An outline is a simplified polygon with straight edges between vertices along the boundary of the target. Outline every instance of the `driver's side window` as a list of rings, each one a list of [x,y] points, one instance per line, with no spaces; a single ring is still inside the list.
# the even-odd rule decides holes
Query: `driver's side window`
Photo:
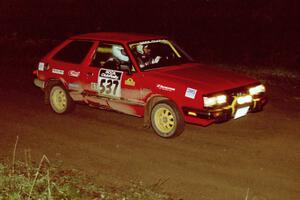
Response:
[[[100,43],[98,47],[97,47],[92,59],[91,66],[116,70],[122,70],[122,66],[131,66],[129,58],[125,51],[124,47],[123,46],[119,44],[107,43]]]

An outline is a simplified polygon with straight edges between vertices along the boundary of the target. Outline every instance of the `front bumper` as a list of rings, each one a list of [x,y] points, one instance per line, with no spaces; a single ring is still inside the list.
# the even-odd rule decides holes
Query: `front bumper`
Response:
[[[211,120],[217,123],[227,121],[235,117],[236,113],[239,108],[242,108],[249,107],[248,113],[249,112],[258,112],[262,110],[264,105],[267,103],[267,97],[265,96],[263,97],[257,98],[252,101],[252,102],[247,104],[237,105],[236,102],[235,102],[230,105],[226,105],[226,106],[213,109],[202,110],[198,109],[191,108],[185,107],[182,108],[183,112],[186,116],[207,120]]]

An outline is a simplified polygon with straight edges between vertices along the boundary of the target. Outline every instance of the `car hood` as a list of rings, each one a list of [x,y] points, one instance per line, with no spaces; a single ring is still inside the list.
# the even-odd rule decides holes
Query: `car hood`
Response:
[[[259,81],[255,80],[257,79],[250,78],[246,76],[235,73],[231,71],[228,71],[211,66],[195,63],[191,63],[178,66],[172,66],[164,68],[156,69],[146,72],[149,77],[158,84],[160,82],[170,84],[174,87],[179,86],[190,87],[195,88],[204,93],[210,93],[222,91],[248,85]]]

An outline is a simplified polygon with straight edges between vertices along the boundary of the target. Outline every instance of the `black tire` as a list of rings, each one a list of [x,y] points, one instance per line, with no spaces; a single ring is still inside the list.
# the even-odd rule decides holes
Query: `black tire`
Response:
[[[75,103],[70,96],[68,92],[62,84],[53,84],[55,85],[51,85],[49,89],[49,99],[50,107],[55,113],[60,114],[64,114],[72,111],[75,107]]]
[[[164,100],[159,102],[152,108],[151,113],[151,123],[152,127],[158,136],[165,138],[172,138],[177,136],[181,134],[184,130],[185,123],[182,115],[178,109],[175,103],[172,102],[167,100]]]

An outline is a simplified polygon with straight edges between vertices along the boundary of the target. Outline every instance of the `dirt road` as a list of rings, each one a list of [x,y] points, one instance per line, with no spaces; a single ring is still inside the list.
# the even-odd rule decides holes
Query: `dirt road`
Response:
[[[166,181],[163,188],[177,198],[181,198],[185,200],[230,199],[245,199],[248,193],[248,200],[261,199],[278,199],[296,200],[300,199],[300,97],[299,90],[274,87],[270,87],[270,101],[263,112],[252,114],[240,119],[206,127],[187,125],[184,133],[179,137],[169,140],[159,138],[150,130],[142,129],[142,119],[121,114],[94,109],[83,105],[78,105],[73,113],[61,116],[53,113],[43,104],[42,93],[31,84],[21,84],[16,80],[12,82],[2,81],[0,88],[1,97],[0,136],[0,154],[2,158],[11,156],[16,137],[19,136],[18,157],[22,159],[24,154],[24,149],[30,149],[33,157],[37,159],[46,154],[52,162],[62,161],[65,166],[84,170],[90,175],[94,176],[99,183],[121,185],[131,180],[142,181],[146,184],[153,184],[161,180]]]

